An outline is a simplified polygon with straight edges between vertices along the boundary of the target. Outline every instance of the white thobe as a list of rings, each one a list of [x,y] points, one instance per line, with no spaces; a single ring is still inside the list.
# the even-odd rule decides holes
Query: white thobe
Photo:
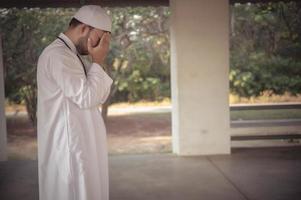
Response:
[[[106,129],[101,113],[98,106],[106,101],[109,95],[111,85],[113,81],[106,73],[99,64],[89,62],[90,66],[86,66],[87,72],[86,77],[82,64],[76,54],[76,48],[72,41],[63,33],[59,35],[71,49],[68,48],[61,40],[57,39],[44,49],[38,60],[37,71],[38,100],[37,119],[38,159],[39,191],[39,200],[109,200],[108,154],[107,150]]]

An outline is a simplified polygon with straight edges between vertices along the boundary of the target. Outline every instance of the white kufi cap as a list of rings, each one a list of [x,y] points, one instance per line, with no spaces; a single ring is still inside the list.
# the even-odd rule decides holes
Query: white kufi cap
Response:
[[[83,23],[102,30],[111,32],[111,25],[112,27],[111,17],[107,14],[106,10],[101,7],[97,5],[87,5],[83,6],[77,11],[73,17]]]

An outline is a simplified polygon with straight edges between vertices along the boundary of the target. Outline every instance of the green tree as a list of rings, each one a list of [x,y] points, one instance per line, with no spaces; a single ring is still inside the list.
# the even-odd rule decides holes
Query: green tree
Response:
[[[109,72],[115,81],[112,88],[111,97],[102,107],[103,118],[106,118],[108,106],[113,102],[124,101],[136,101],[140,99],[159,99],[165,96],[169,96],[169,51],[168,18],[169,12],[168,8],[162,7],[154,8],[149,7],[145,8],[119,8],[107,9],[111,12],[113,20],[112,43],[107,62]],[[11,101],[18,103],[25,103],[30,118],[35,126],[36,122],[36,108],[37,98],[36,75],[36,66],[38,57],[44,48],[53,41],[58,34],[67,28],[68,23],[76,9],[51,8],[43,9],[36,8],[31,9],[0,9],[0,25],[3,38],[4,60],[6,91],[6,97]]]
[[[301,93],[301,9],[300,3],[292,2],[287,3],[279,2],[280,3],[252,4],[235,4],[232,8],[231,55],[230,88],[232,93],[238,94],[240,96],[247,97],[260,96],[264,91],[268,91],[272,94],[281,94],[288,92],[294,95]]]
[[[36,71],[36,66],[38,57],[45,46],[49,44],[62,29],[65,25],[66,19],[69,18],[73,11],[73,9],[40,9],[37,8],[33,9],[0,9],[0,24],[3,42],[3,50],[5,78],[5,85],[6,97],[11,101],[18,103],[25,103],[29,117],[35,126],[36,124],[36,106],[37,102]]]

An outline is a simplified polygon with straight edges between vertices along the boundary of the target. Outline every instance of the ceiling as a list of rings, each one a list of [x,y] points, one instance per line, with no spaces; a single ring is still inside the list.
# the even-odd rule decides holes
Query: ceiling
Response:
[[[16,7],[20,8],[27,7],[78,7],[84,4],[99,4],[103,6],[113,7],[136,6],[168,6],[169,4],[169,0],[0,0],[0,8],[7,8]],[[261,2],[273,2],[282,1],[280,0],[229,0],[231,4],[232,3],[243,3],[252,2],[256,3]],[[286,2],[290,1],[294,1],[292,0],[281,0]],[[293,0],[296,1],[301,2],[301,0]]]

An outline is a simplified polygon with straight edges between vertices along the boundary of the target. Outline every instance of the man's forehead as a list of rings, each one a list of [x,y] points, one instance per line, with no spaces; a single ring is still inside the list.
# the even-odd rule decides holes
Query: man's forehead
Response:
[[[84,23],[81,25],[86,26],[90,28],[90,30],[95,31],[99,33],[106,32],[104,30],[91,26],[87,24]]]
[[[93,29],[100,33],[104,32],[104,30],[96,28]]]
[[[94,29],[98,34],[102,34],[106,32],[111,33],[109,31],[101,30],[103,29],[94,28]]]

